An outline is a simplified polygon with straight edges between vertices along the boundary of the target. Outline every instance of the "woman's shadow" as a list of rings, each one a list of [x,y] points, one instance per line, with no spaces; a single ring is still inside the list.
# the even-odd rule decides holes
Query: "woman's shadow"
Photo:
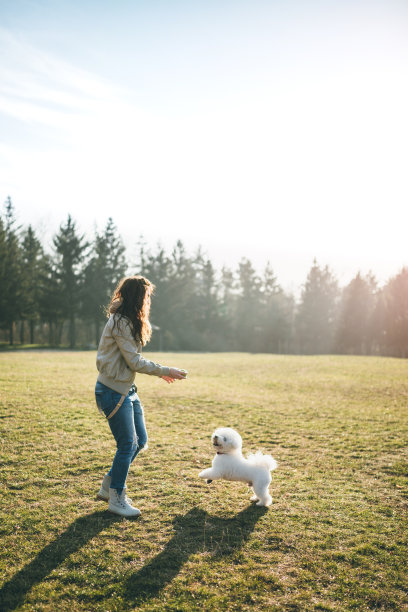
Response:
[[[194,508],[182,516],[176,516],[174,520],[175,534],[160,553],[138,571],[127,577],[123,597],[134,604],[140,604],[158,595],[161,590],[174,579],[190,556],[197,552],[209,552],[218,557],[231,554],[240,548],[249,538],[257,522],[268,510],[264,507],[253,505],[248,507],[232,518],[222,518],[211,516],[206,512],[198,508]]]
[[[71,524],[66,531],[40,551],[36,557],[19,571],[0,588],[0,611],[13,610],[21,605],[30,589],[43,580],[67,558],[81,548],[89,541],[112,523],[122,519],[105,511],[100,511],[80,517]]]
[[[232,518],[220,518],[208,515],[204,510],[195,507],[182,516],[176,516],[174,520],[175,534],[160,553],[138,571],[124,579],[124,599],[133,603],[144,601],[156,596],[179,572],[191,554],[201,551],[210,552],[216,556],[229,554],[238,549],[247,541],[257,522],[267,510],[261,507],[250,506]],[[35,585],[40,583],[72,554],[76,552],[112,523],[124,520],[103,510],[79,518],[72,523],[64,533],[40,551],[36,557],[6,582],[0,590],[0,611],[12,611],[23,603],[27,594]]]

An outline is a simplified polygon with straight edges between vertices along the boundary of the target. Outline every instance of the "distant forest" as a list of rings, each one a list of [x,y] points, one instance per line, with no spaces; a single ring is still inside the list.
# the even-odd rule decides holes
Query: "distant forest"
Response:
[[[200,249],[188,254],[182,242],[178,241],[170,253],[160,246],[153,248],[138,240],[138,260],[129,266],[124,245],[113,220],[109,218],[103,231],[96,231],[91,243],[79,232],[75,221],[69,216],[53,237],[51,252],[47,252],[32,227],[18,226],[12,200],[7,198],[0,219],[0,341],[4,344],[25,344],[75,348],[96,348],[106,317],[104,309],[118,281],[126,274],[143,274],[157,286],[150,313],[154,332],[148,349],[168,351],[235,351],[272,353],[384,355],[408,358],[408,268],[404,268],[380,288],[373,275],[357,275],[342,289],[330,269],[313,261],[298,300],[281,289],[270,262],[260,274],[248,258],[242,258],[236,270],[226,267],[218,271]]]

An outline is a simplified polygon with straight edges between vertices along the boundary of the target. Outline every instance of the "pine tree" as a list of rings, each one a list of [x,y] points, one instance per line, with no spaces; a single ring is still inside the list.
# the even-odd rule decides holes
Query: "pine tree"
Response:
[[[261,281],[249,259],[244,258],[239,262],[238,275],[238,289],[236,315],[235,328],[235,332],[238,344],[238,349],[244,351],[258,351],[262,334],[260,305],[261,295]]]
[[[279,285],[277,279],[269,262],[267,263],[262,280],[260,303],[260,318],[259,323],[262,331],[259,343],[259,350],[263,352],[270,352],[279,353],[288,352],[291,343],[293,310],[293,298],[285,294]]]
[[[21,276],[22,292],[23,296],[22,301],[22,328],[25,320],[29,321],[30,343],[34,344],[34,332],[35,322],[39,320],[42,284],[42,280],[44,276],[46,267],[43,248],[31,225],[30,224],[24,233],[21,247],[22,255],[22,271]]]
[[[213,265],[208,258],[204,257],[200,249],[199,249],[194,260],[194,264],[196,273],[195,282],[196,287],[192,305],[195,313],[194,322],[197,346],[198,350],[215,350],[218,345],[219,337],[219,314],[216,275]]]
[[[374,354],[387,355],[386,330],[387,327],[386,322],[386,308],[385,289],[383,288],[376,291],[374,301],[374,305],[368,325],[369,331],[369,336],[371,340],[371,349]]]
[[[83,236],[78,235],[75,223],[69,214],[66,224],[60,226],[59,231],[54,237],[53,242],[55,248],[57,260],[56,272],[60,287],[61,295],[63,299],[63,311],[64,317],[69,321],[69,344],[72,349],[76,344],[76,332],[75,319],[80,311],[80,302],[82,286],[82,265],[88,245],[85,241]]]
[[[0,229],[0,248],[3,261],[0,272],[1,276],[1,292],[2,294],[0,316],[1,316],[0,325],[4,328],[8,329],[10,346],[14,344],[14,325],[20,318],[22,308],[21,302],[22,298],[21,259],[21,252],[19,238],[19,232],[20,228],[16,226],[16,219],[13,205],[10,197],[8,197],[5,203],[5,209],[4,220]]]
[[[207,258],[202,263],[199,272],[199,280],[201,287],[201,296],[203,308],[203,314],[204,322],[203,329],[205,334],[211,334],[213,328],[217,327],[218,315],[218,305],[217,292],[216,273],[211,261]],[[211,342],[209,346],[210,349]]]
[[[237,281],[233,270],[226,266],[222,266],[221,273],[217,288],[217,292],[219,296],[219,327],[218,342],[219,350],[236,350],[237,346],[237,341],[235,331],[236,327],[237,295]]]
[[[341,353],[362,354],[369,354],[371,351],[372,342],[370,326],[375,305],[376,282],[373,276],[369,276],[364,279],[359,272],[356,276],[343,291],[340,306],[339,318],[336,331],[335,344],[336,351]]]
[[[333,343],[339,290],[337,282],[328,267],[320,268],[315,259],[309,273],[301,295],[301,299],[296,318],[296,334],[300,352],[307,354],[322,354],[330,352],[333,347]]]
[[[94,325],[94,331],[95,345],[99,342],[101,327],[106,317],[104,308],[109,302],[111,296],[120,279],[125,275],[127,267],[123,242],[112,219],[109,218],[103,233],[96,232],[92,248],[92,253],[83,273],[84,281],[82,295],[82,316]]]
[[[0,215],[0,327],[5,327],[7,308],[7,242],[5,222],[4,222],[2,217]]]
[[[171,331],[175,342],[174,349],[195,350],[200,350],[199,336],[196,326],[196,302],[197,283],[196,285],[197,273],[194,258],[189,257],[186,251],[183,243],[179,239],[173,249],[171,257],[172,261],[171,273],[167,295],[168,297]]]
[[[40,318],[48,327],[48,344],[51,346],[58,346],[61,342],[63,325],[66,314],[65,297],[65,292],[61,291],[61,280],[55,260],[50,254],[45,254],[43,264],[43,271],[40,275],[40,289],[39,304]]]
[[[394,277],[389,281],[384,289],[385,305],[385,340],[389,353],[396,356],[404,358],[408,357],[408,268],[403,268],[399,274]]]
[[[152,300],[150,316],[153,330],[151,344],[151,348],[162,350],[167,350],[174,347],[175,335],[173,324],[173,315],[174,305],[171,298],[172,292],[171,281],[173,277],[173,262],[166,252],[162,245],[158,244],[155,252],[148,250],[144,241],[139,241],[139,266],[136,267],[137,272],[147,277],[155,286],[155,293]]]

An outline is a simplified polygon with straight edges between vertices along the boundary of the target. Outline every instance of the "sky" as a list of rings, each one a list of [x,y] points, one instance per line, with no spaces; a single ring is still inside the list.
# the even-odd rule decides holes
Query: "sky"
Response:
[[[0,200],[11,197],[20,223],[33,226],[46,245],[70,213],[80,230],[90,236],[112,217],[126,245],[130,262],[141,234],[153,250],[158,242],[170,250],[179,238],[192,254],[200,245],[216,267],[235,266],[246,256],[260,272],[269,261],[283,288],[294,291],[303,284],[314,259],[330,268],[343,286],[357,274],[373,272],[381,285],[408,265],[408,2],[401,0],[116,0],[0,0]]]

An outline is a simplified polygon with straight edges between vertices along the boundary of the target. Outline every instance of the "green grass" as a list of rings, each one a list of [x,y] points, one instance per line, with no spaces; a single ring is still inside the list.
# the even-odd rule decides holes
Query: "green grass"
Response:
[[[107,424],[94,405],[93,389],[96,376],[94,352],[18,351],[0,354],[1,498],[0,609],[63,611],[178,610],[401,610],[407,605],[405,576],[406,558],[408,361],[365,357],[305,357],[238,354],[150,354],[156,361],[189,369],[189,379],[169,385],[154,377],[138,375],[139,394],[145,406],[150,448],[135,460],[128,479],[129,494],[143,513],[135,522],[106,513],[106,503],[95,501],[95,494],[114,454],[114,443]],[[267,510],[251,505],[246,485],[218,481],[206,486],[196,475],[212,461],[211,431],[221,425],[236,427],[244,438],[244,453],[261,449],[274,455],[279,464],[272,481],[273,505]]]

